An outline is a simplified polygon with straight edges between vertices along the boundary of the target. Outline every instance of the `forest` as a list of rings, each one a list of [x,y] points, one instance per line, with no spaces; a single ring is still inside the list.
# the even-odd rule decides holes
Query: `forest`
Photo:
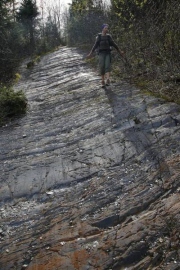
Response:
[[[46,15],[42,14],[42,9],[38,6],[35,0],[23,0],[19,3],[15,0],[0,0],[0,70],[0,121],[1,125],[5,119],[10,118],[14,115],[25,113],[27,109],[27,101],[23,90],[15,93],[13,90],[13,85],[21,76],[18,72],[18,68],[24,59],[30,59],[27,68],[32,68],[35,63],[40,60],[41,56],[58,48],[65,45],[72,46],[88,51],[92,46],[95,40],[96,35],[101,31],[101,26],[104,22],[109,24],[110,28],[110,32],[116,42],[125,53],[124,59],[120,59],[115,52],[112,52],[113,62],[113,76],[119,78],[126,80],[134,84],[148,94],[152,94],[172,102],[180,103],[180,11],[180,4],[179,0],[112,0],[108,1],[98,0],[72,0],[72,4],[62,13],[62,9],[55,5],[46,10]]]

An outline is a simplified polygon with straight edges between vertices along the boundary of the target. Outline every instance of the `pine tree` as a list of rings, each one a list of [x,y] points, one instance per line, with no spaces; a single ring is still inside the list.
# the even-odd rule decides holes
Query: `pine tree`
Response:
[[[32,0],[23,0],[18,12],[17,13],[17,21],[21,23],[25,28],[28,32],[29,44],[30,52],[32,53],[35,48],[35,40],[34,36],[36,23],[36,19],[39,14],[38,9],[36,5],[36,2]]]

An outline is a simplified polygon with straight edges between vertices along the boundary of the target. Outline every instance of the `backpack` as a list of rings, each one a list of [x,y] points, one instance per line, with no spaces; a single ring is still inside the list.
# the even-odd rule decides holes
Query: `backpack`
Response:
[[[111,35],[107,34],[109,44],[110,50],[111,52],[112,48],[110,45],[110,36]],[[97,38],[100,43],[101,39],[101,35],[103,34],[99,33],[97,37]],[[97,55],[99,54],[99,51],[100,47],[98,46],[99,47],[95,50]]]

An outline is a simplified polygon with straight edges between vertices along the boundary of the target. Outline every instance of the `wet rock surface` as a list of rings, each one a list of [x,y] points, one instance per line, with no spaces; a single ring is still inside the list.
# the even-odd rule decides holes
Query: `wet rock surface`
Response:
[[[134,270],[157,269],[174,270],[180,268],[180,250],[179,246],[180,210],[180,106],[149,96],[144,95],[137,89],[125,82],[117,82],[104,91],[99,84],[100,78],[82,61],[82,54],[75,49],[64,47],[54,53],[44,56],[39,64],[29,71],[22,67],[23,77],[15,88],[24,90],[29,102],[29,109],[27,115],[0,129],[0,194],[1,198],[0,213],[0,246],[1,250],[0,263],[0,270],[12,269],[45,270],[65,269],[69,270],[108,269],[125,269]]]

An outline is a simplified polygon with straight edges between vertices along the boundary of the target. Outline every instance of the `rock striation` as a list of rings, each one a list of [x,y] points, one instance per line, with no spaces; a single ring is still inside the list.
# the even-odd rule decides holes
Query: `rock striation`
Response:
[[[0,262],[0,270],[16,269],[41,270],[126,270],[137,270],[154,269],[173,270],[180,269],[180,151],[180,106],[174,103],[167,103],[161,99],[145,95],[128,83],[117,81],[105,90],[99,86],[99,77],[87,65],[79,51],[74,48],[63,47],[57,51],[43,57],[40,63],[31,70],[27,70],[22,66],[22,78],[16,86],[18,90],[22,89],[28,98],[29,108],[26,116],[16,120],[0,129],[0,202],[0,247],[1,251]]]

